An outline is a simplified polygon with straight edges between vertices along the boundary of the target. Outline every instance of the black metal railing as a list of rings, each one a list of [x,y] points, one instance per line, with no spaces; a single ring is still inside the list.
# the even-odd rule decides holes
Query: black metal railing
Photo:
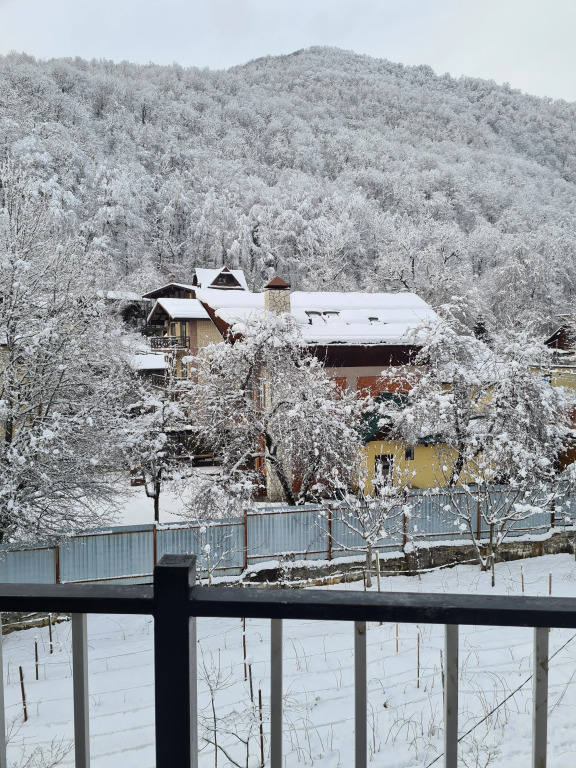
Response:
[[[189,349],[190,343],[190,336],[153,336],[149,338],[150,345],[152,349],[164,350],[181,349]]]
[[[532,768],[542,768],[546,763],[548,670],[548,627],[576,628],[576,598],[556,598],[406,593],[378,593],[313,590],[251,589],[195,586],[196,558],[188,555],[165,555],[154,569],[154,586],[80,585],[0,585],[0,611],[72,612],[72,629],[76,768],[89,768],[89,745],[86,613],[153,615],[154,621],[156,768],[196,768],[198,753],[196,686],[196,617],[271,618],[270,768],[282,767],[282,619],[354,622],[355,717],[355,768],[367,767],[367,727],[366,622],[445,624],[444,683],[444,768],[456,768],[458,739],[458,628],[459,624],[494,626],[534,627]]]

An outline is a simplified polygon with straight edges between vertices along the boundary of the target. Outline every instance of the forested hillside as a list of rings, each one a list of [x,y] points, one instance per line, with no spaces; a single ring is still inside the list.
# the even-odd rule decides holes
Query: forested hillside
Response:
[[[277,272],[299,289],[414,290],[437,306],[457,295],[465,300],[470,325],[482,318],[487,325],[536,323],[543,329],[571,305],[576,288],[576,104],[533,97],[487,81],[436,76],[429,67],[409,67],[333,49],[317,48],[280,57],[262,59],[225,71],[70,59],[39,61],[19,53],[0,58],[0,155],[44,179],[66,227],[83,241],[104,287],[148,287],[162,278],[161,266],[185,280],[194,266],[226,265],[243,268],[253,289]]]

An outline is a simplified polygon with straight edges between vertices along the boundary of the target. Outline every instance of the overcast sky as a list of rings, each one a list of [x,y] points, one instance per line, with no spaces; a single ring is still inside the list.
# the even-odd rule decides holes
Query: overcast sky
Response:
[[[261,56],[283,54],[314,45],[335,46],[406,64],[430,64],[438,74],[467,75],[492,79],[535,94],[576,101],[576,0],[0,0],[0,53],[20,50],[41,58],[76,56],[120,60],[226,68]]]

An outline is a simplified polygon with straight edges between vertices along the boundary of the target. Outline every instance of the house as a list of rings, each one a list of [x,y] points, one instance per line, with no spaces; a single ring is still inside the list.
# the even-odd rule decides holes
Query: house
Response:
[[[549,348],[553,350],[552,363],[550,370],[544,373],[549,379],[552,386],[559,386],[576,391],[576,340],[573,325],[569,317],[565,317],[563,322],[544,342]],[[565,452],[559,458],[559,463],[561,470],[576,462],[576,438],[567,443]],[[571,412],[572,425],[576,426],[576,409]]]
[[[429,305],[413,293],[313,292],[291,291],[290,285],[277,277],[270,281],[261,292],[249,291],[242,271],[222,269],[196,269],[190,283],[169,283],[146,294],[145,298],[156,301],[146,321],[152,350],[164,353],[179,378],[186,378],[191,374],[187,356],[197,354],[206,344],[232,337],[235,325],[260,312],[290,313],[294,318],[311,353],[322,361],[328,374],[341,386],[349,390],[374,395],[394,395],[407,390],[407,375],[415,371],[414,359],[419,349],[416,330],[420,323],[433,321],[436,315]],[[414,487],[429,487],[435,484],[434,453],[428,445],[402,446],[387,441],[382,434],[374,433],[366,444],[366,459],[372,470],[394,471],[394,462],[408,463],[414,475]],[[382,371],[395,367],[394,377],[386,378]],[[397,375],[400,367],[406,377]]]

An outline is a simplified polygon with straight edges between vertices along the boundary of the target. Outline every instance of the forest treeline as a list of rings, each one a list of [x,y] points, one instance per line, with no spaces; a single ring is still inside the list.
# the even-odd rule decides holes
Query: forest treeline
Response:
[[[576,289],[576,104],[539,98],[481,79],[438,76],[427,66],[410,67],[330,48],[313,48],[285,56],[260,59],[225,71],[76,59],[38,60],[22,53],[0,57],[0,159],[41,178],[60,213],[62,226],[84,244],[92,278],[102,287],[150,288],[169,272],[184,281],[195,266],[243,268],[252,288],[257,290],[275,273],[299,289],[384,291],[414,290],[434,305],[457,301],[470,327],[482,321],[486,327],[535,325],[540,332],[553,326],[561,313],[570,311]]]

